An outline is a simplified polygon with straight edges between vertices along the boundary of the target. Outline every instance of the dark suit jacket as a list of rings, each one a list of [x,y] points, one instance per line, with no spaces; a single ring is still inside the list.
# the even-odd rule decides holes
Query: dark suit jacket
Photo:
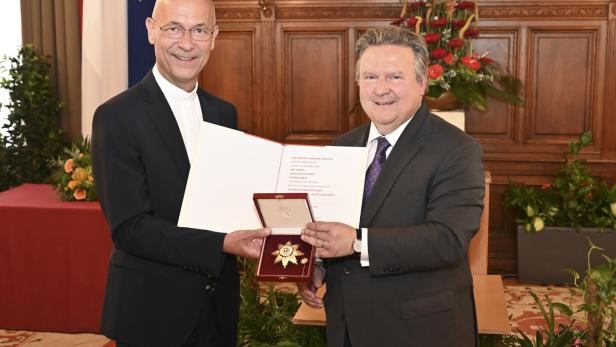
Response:
[[[427,110],[424,104],[405,129],[392,150],[370,195],[363,205],[360,226],[368,228],[369,267],[362,268],[357,257],[340,258],[328,262],[326,275],[327,291],[324,300],[326,309],[328,346],[343,346],[346,324],[353,346],[432,346],[455,347],[474,346],[476,329],[474,309],[472,301],[472,279],[468,263],[467,252],[470,241],[479,228],[483,206],[484,178],[481,147],[469,136]],[[353,146],[366,146],[369,124],[351,131],[336,140],[334,145]]]
[[[239,294],[239,283],[235,257],[222,252],[224,233],[176,227],[190,165],[180,132],[173,114],[151,71],[141,82],[99,106],[94,115],[92,138],[93,170],[101,205],[111,231],[114,249],[111,255],[101,328],[101,333],[125,343],[143,346],[176,346],[185,341],[195,326],[204,300],[211,300],[216,310],[211,310],[209,319],[217,319],[230,341],[229,346],[235,345],[238,316]],[[236,129],[237,121],[235,108],[230,104],[202,90],[197,90],[205,121]],[[215,281],[215,290],[208,295],[205,287]]]

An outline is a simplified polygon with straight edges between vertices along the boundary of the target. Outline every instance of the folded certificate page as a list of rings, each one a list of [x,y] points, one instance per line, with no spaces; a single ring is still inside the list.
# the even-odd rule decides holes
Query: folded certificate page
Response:
[[[253,202],[253,193],[308,193],[312,206],[315,220],[341,222],[357,228],[359,224],[368,149],[360,147],[285,145],[234,130],[204,122],[200,129],[198,147],[191,161],[191,167],[178,224],[182,227],[190,227],[226,233],[242,229],[262,228],[260,219]]]

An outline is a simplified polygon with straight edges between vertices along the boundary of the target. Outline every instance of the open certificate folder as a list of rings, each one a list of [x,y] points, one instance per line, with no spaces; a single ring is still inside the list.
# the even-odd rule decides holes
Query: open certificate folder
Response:
[[[178,223],[180,227],[189,227],[227,233],[235,230],[261,228],[261,222],[253,202],[253,193],[295,192],[308,193],[312,206],[315,220],[341,222],[357,228],[359,224],[368,149],[360,147],[286,145],[209,123],[203,122],[200,128],[198,146],[193,159]]]

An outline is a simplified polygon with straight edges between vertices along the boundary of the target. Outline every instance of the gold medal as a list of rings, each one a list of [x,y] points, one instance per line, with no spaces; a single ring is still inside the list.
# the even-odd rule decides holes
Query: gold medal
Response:
[[[289,240],[283,245],[279,244],[277,250],[271,253],[274,256],[276,256],[274,263],[275,264],[282,262],[283,267],[286,268],[289,262],[297,265],[297,257],[303,256],[305,254],[298,250],[300,244],[292,244]]]

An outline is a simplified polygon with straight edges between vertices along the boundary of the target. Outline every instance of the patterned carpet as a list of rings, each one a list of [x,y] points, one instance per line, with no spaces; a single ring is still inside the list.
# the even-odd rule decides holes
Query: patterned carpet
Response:
[[[115,347],[115,343],[103,336],[94,334],[66,334],[46,332],[12,331],[0,330],[0,347],[66,347],[70,346],[91,347]]]
[[[512,285],[505,285],[505,298],[507,302],[507,308],[513,329],[519,329],[529,335],[533,335],[538,327],[545,326],[541,314],[529,292],[533,290],[546,304],[545,294],[554,302],[564,303],[576,308],[583,300],[581,293],[577,291],[573,297],[568,288],[556,287]],[[115,347],[115,343],[103,336],[92,334],[67,334],[40,332],[12,331],[0,330],[0,347],[29,347],[50,346],[57,347],[72,346],[95,347]],[[555,321],[559,322],[568,323],[561,314]],[[577,320],[583,320],[583,316],[577,316]]]
[[[544,296],[548,296],[551,301],[565,304],[572,308],[576,312],[578,307],[583,303],[583,296],[581,291],[576,289],[572,292],[569,288],[546,286],[525,286],[521,285],[509,286],[505,285],[505,297],[507,304],[507,308],[511,323],[514,333],[518,329],[528,335],[534,335],[537,329],[541,327],[546,328],[544,319],[533,298],[530,294],[530,291],[534,292],[541,300],[547,311],[547,301]],[[560,323],[565,324],[570,323],[570,319],[566,315],[560,314],[556,310],[555,321],[555,327]],[[576,321],[576,325],[581,325],[585,320],[584,315],[579,313],[573,313]]]

